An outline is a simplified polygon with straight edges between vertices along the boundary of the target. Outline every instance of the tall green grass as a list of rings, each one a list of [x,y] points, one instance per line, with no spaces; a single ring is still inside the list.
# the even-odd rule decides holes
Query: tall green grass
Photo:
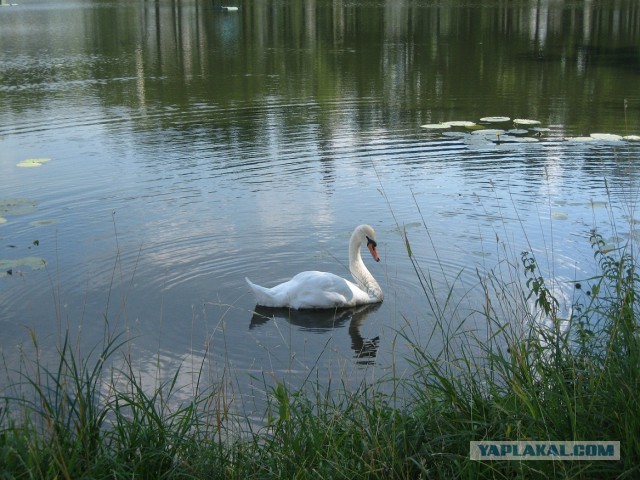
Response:
[[[594,234],[591,242],[600,273],[581,283],[582,292],[565,317],[534,256],[524,251],[506,278],[503,271],[478,274],[478,284],[486,298],[476,313],[487,327],[481,332],[451,323],[451,312],[457,309],[453,290],[442,295],[411,253],[410,243],[405,233],[407,250],[436,320],[434,335],[442,336],[444,348],[436,351],[417,342],[409,329],[398,335],[413,346],[411,361],[416,375],[409,378],[387,378],[352,391],[341,386],[293,390],[277,380],[268,388],[263,426],[257,427],[241,416],[231,414],[223,385],[204,390],[195,385],[190,401],[175,403],[179,372],[150,392],[144,388],[126,350],[127,341],[120,336],[106,338],[103,345],[83,357],[71,348],[68,335],[63,337],[55,365],[42,365],[37,358],[18,370],[18,379],[1,397],[0,424],[0,478],[78,479],[83,478],[329,478],[334,479],[389,478],[636,478],[640,473],[640,341],[638,317],[640,284],[636,258],[631,246],[606,252],[602,239]],[[470,461],[469,442],[475,440],[598,440],[621,441],[621,461]],[[405,402],[400,401],[390,392],[403,392]],[[35,351],[39,349],[35,333],[31,338]]]
[[[524,288],[517,288],[492,275],[481,278],[488,297],[482,313],[489,326],[488,338],[480,338],[472,331],[465,331],[458,336],[447,338],[457,346],[435,355],[414,345],[416,376],[411,411],[419,418],[418,423],[430,442],[421,455],[425,465],[424,473],[439,472],[447,477],[536,478],[542,476],[568,478],[634,478],[639,474],[640,446],[636,433],[640,427],[640,344],[637,297],[639,282],[636,260],[629,247],[605,253],[603,240],[594,233],[592,243],[601,273],[584,284],[586,302],[575,301],[567,317],[561,317],[560,304],[539,272],[535,258],[527,252],[521,253],[522,269],[525,277]],[[468,460],[469,442],[475,440],[621,441],[621,460],[617,462],[545,461],[480,462]],[[525,309],[528,302],[533,302],[538,317]]]

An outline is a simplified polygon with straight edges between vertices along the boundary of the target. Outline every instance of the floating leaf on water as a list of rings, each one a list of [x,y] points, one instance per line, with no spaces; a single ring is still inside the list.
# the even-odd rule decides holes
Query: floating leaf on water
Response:
[[[521,129],[512,129],[507,131],[507,133],[511,135],[524,135],[530,132],[527,131],[529,130]]]
[[[37,202],[32,200],[27,199],[15,198],[11,198],[7,199],[0,199],[0,215],[20,215],[34,213],[37,209]]]
[[[596,140],[595,138],[591,137],[580,136],[578,137],[572,137],[566,138],[567,141],[572,142],[591,142]]]
[[[608,141],[618,141],[622,140],[622,136],[614,134],[602,133],[593,133],[589,136],[597,140]]]
[[[527,119],[515,119],[513,120],[514,124],[525,125],[539,125],[541,122],[537,120]]]
[[[536,143],[540,141],[536,138],[530,137],[511,137],[515,143]]]
[[[429,124],[421,125],[421,128],[437,130],[438,129],[447,129],[451,126],[443,123],[439,123],[437,124]]]
[[[6,272],[8,270],[13,270],[19,267],[28,267],[32,270],[36,270],[44,268],[46,264],[46,260],[40,257],[28,256],[30,257],[25,257],[11,260],[7,259],[0,259],[0,271]]]
[[[504,122],[510,121],[510,117],[502,116],[494,116],[490,117],[484,117],[480,119],[480,121],[485,122],[495,123]]]
[[[496,134],[495,137],[489,137],[488,139],[496,143],[500,144],[505,143],[515,143],[519,141],[518,137],[516,137],[504,134]]]
[[[623,137],[623,140],[637,142],[635,141],[640,141],[640,136],[638,135],[629,135]]]
[[[476,130],[472,132],[473,135],[482,136],[491,136],[504,135],[506,131],[499,129],[482,129],[480,130]]]
[[[606,201],[592,201],[594,200],[590,201],[590,206],[593,208],[606,208],[608,204]]]
[[[31,222],[30,223],[31,226],[37,227],[42,226],[51,225],[59,223],[59,220],[55,219],[42,219],[44,220],[39,220]]]
[[[469,121],[448,121],[443,124],[448,125],[452,127],[463,127],[470,128],[476,126],[476,123]]]
[[[0,224],[3,224],[7,222],[7,219],[3,217],[0,217]]]
[[[470,134],[464,132],[458,131],[444,131],[446,132],[442,132],[442,136],[446,137],[457,138],[461,138],[465,137]]]
[[[557,220],[566,220],[568,219],[568,215],[566,213],[557,211],[553,211],[555,212],[551,212],[551,218]]]
[[[21,167],[30,168],[34,167],[38,167],[47,162],[51,160],[48,158],[31,158],[33,159],[28,159],[20,161],[16,166]]]

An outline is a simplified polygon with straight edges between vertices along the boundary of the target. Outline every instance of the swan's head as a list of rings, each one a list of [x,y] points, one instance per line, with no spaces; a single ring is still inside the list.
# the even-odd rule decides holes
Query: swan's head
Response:
[[[377,252],[377,245],[376,241],[368,236],[366,236],[367,242],[367,247],[375,261],[378,262],[380,261],[380,258]]]
[[[378,254],[377,249],[376,235],[374,230],[371,226],[367,225],[362,225],[357,227],[355,231],[352,240],[358,240],[358,248],[361,243],[366,243],[367,247],[370,251],[371,255],[376,262],[380,262],[380,258]]]

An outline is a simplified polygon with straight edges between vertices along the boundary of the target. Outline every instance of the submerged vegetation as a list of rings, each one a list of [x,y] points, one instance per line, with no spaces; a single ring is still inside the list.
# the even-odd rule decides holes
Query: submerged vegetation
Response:
[[[535,257],[524,251],[508,280],[495,272],[479,276],[487,297],[479,312],[488,328],[483,333],[452,327],[447,321],[448,302],[455,302],[451,294],[439,304],[430,279],[412,255],[409,240],[405,235],[407,250],[437,321],[435,332],[445,339],[442,350],[434,352],[413,340],[410,332],[399,333],[403,340],[413,344],[415,375],[410,378],[388,378],[338,395],[320,387],[294,391],[277,380],[269,390],[262,426],[256,426],[241,414],[231,413],[224,387],[206,389],[197,381],[192,399],[176,404],[178,374],[148,393],[126,353],[126,339],[108,335],[102,348],[81,358],[71,346],[68,336],[63,336],[55,365],[44,365],[37,356],[19,367],[18,378],[2,395],[0,413],[0,478],[386,478],[635,478],[640,472],[640,337],[638,326],[640,279],[632,247],[609,251],[595,232],[592,243],[600,274],[575,286],[581,293],[566,312],[540,272]],[[469,459],[469,442],[483,440],[620,441],[620,461],[475,461]],[[32,334],[33,347],[38,351],[37,337]]]

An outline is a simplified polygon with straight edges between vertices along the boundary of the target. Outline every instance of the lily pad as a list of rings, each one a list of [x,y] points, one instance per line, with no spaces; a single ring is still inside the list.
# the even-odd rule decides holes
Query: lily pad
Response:
[[[443,124],[448,125],[452,127],[463,127],[470,128],[476,126],[476,123],[469,121],[448,121]]]
[[[597,140],[608,141],[618,141],[622,140],[622,136],[614,134],[602,133],[593,133],[589,136]]]
[[[21,215],[33,213],[37,210],[37,202],[32,200],[27,199],[15,198],[11,198],[7,199],[0,199],[0,215]]]
[[[450,125],[442,123],[437,123],[439,124],[429,124],[421,125],[421,128],[430,129],[434,130],[443,129],[442,130],[450,128]]]
[[[484,117],[479,120],[483,122],[495,123],[506,122],[510,120],[510,117],[502,116],[492,116],[488,117]]]
[[[446,137],[455,138],[462,138],[468,135],[469,134],[464,132],[458,131],[444,131],[446,132],[442,132],[442,136]]]
[[[572,137],[566,138],[567,141],[572,142],[589,142],[596,141],[596,139],[592,137],[578,136],[580,137]]]
[[[491,137],[487,138],[497,144],[510,143],[516,143],[519,139],[518,137],[510,136],[512,135],[502,134],[497,134],[496,133],[495,138]]]
[[[507,133],[513,135],[524,135],[528,133],[528,130],[522,129],[510,129],[512,130],[508,130]]]
[[[504,135],[506,131],[499,129],[482,129],[480,130],[476,130],[472,132],[473,135],[484,136],[491,136]]]
[[[29,168],[38,167],[47,162],[51,160],[48,158],[33,158],[31,159],[26,159],[19,162],[16,166],[21,167]]]
[[[11,260],[7,259],[0,259],[0,271],[3,272],[11,271],[20,267],[27,267],[33,270],[38,270],[44,268],[46,264],[46,260],[40,257],[31,256],[25,257]]]
[[[525,125],[539,125],[541,122],[537,120],[527,119],[519,119],[519,118],[513,120],[514,124]]]
[[[627,141],[634,141],[632,142],[640,141],[640,136],[638,135],[627,135],[629,136],[624,136],[623,139]]]
[[[3,224],[7,222],[7,219],[3,217],[0,217],[0,224]]]
[[[553,211],[555,212],[551,212],[551,218],[557,220],[566,220],[568,219],[568,215],[566,213],[557,211]]]
[[[42,226],[51,225],[59,223],[59,220],[55,219],[44,219],[42,220],[38,220],[31,222],[30,221],[30,225],[35,227]]]

